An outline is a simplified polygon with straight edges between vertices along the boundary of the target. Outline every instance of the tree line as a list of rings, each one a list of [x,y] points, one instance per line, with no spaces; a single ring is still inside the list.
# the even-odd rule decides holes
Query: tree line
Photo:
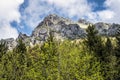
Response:
[[[10,52],[4,42],[0,44],[0,80],[120,80],[120,37],[118,36],[113,38],[109,37],[105,37],[98,35],[98,31],[96,30],[94,25],[89,25],[87,29],[86,30],[87,34],[85,39],[81,39],[79,42],[73,41],[75,42],[71,42],[71,40],[66,40],[62,42],[58,41],[57,42],[51,32],[50,35],[47,41],[43,44],[42,45],[38,44],[33,47],[26,47],[23,41],[21,40],[18,41],[18,45],[12,50]]]

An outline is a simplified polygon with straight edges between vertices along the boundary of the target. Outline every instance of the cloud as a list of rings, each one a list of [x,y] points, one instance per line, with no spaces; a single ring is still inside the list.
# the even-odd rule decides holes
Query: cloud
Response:
[[[40,20],[44,19],[42,18],[46,16],[44,15],[48,15],[51,11],[52,13],[52,7],[47,4],[45,5],[43,0],[29,0],[28,3],[29,4],[28,7],[26,7],[23,13],[23,15],[22,19],[26,25],[30,27],[31,28],[35,28],[38,24],[40,22],[42,21]]]
[[[94,1],[93,3],[89,3],[88,0],[28,0],[28,4],[26,8],[23,10],[21,19],[21,23],[24,23],[26,27],[31,29],[32,30],[42,21],[44,17],[50,14],[57,14],[64,17],[70,18],[74,20],[78,20],[80,18],[87,19],[88,21],[95,22],[101,22],[116,23],[120,23],[119,15],[120,13],[120,7],[119,9],[120,0],[115,0],[117,1],[111,0],[106,0],[102,3],[105,5],[97,5]],[[103,10],[95,10],[96,8],[96,6],[103,6],[106,8]],[[23,24],[22,26],[24,26]]]
[[[5,25],[1,25],[4,27],[0,27],[0,39],[12,38],[16,38],[18,35],[18,33],[16,29],[12,27],[8,24],[3,24]]]
[[[106,0],[104,4],[106,6],[107,10],[111,10],[114,14],[114,16],[109,20],[112,22],[116,23],[120,23],[120,17],[119,19],[120,10],[119,5],[120,7],[120,0]]]
[[[74,16],[81,17],[87,16],[88,13],[91,12],[92,6],[86,1],[88,0],[46,0],[46,2],[53,5],[59,9],[60,8],[61,9],[60,13],[66,15],[68,15],[68,17],[73,18]]]
[[[1,0],[0,3],[0,39],[3,38],[3,39],[6,38],[10,38],[11,37],[16,38],[18,34],[16,29],[11,26],[10,23],[13,21],[15,21],[19,23],[20,21],[21,16],[19,10],[20,3],[21,4],[25,1],[23,0]]]
[[[25,8],[24,13],[22,19],[25,23],[28,26],[32,28],[35,28],[41,20],[43,20],[44,17],[50,14],[57,14],[61,16],[72,18],[76,17],[76,15],[79,19],[81,17],[83,18],[87,16],[87,14],[91,12],[91,6],[92,8],[91,4],[88,4],[87,0],[29,0],[29,4],[27,8]]]
[[[86,19],[92,22],[107,22],[114,23],[112,22],[119,23],[120,23],[119,17],[118,17],[120,13],[120,7],[119,9],[120,0],[115,0],[117,1],[111,0],[106,0],[104,3],[103,1],[104,5],[100,5],[105,7],[105,9],[104,10],[94,11],[94,10],[98,5],[94,3],[88,3],[88,1],[86,0],[29,0],[29,4],[27,8],[26,7],[24,11],[24,15],[23,19],[25,23],[26,24],[33,29],[39,24],[41,20],[43,20],[44,17],[52,13],[58,14],[58,15],[66,17],[73,19],[79,20],[77,19],[81,18]]]
[[[103,5],[106,9],[99,11],[93,12],[93,14],[89,14],[90,17],[96,21],[94,22],[100,22],[98,21],[102,22],[115,23],[119,23],[120,25],[119,13],[120,15],[120,7],[119,9],[120,0],[115,0],[117,1],[113,0],[107,0],[103,3],[105,4]]]
[[[104,21],[107,20],[107,21],[113,18],[115,13],[112,11],[108,10],[105,10],[97,12],[98,16],[100,19],[100,20]]]
[[[26,1],[28,5],[21,11],[23,12],[19,12],[20,5],[25,1],[23,0],[1,0],[0,5],[0,39],[3,38],[7,38],[12,37],[16,38],[18,35],[18,33],[15,27],[11,26],[10,23],[14,21],[18,23],[19,28],[26,29],[28,29],[32,30],[42,21],[44,17],[50,14],[57,14],[64,17],[70,18],[76,20],[78,20],[80,18],[86,19],[93,22],[105,22],[116,23],[120,23],[119,15],[120,13],[120,7],[119,9],[120,0],[115,0],[117,1],[111,0],[105,0],[104,5],[100,5],[105,7],[105,9],[104,10],[94,11],[94,10],[98,5],[94,3],[89,3],[88,0],[26,0]],[[9,34],[9,35],[7,34],[8,32]],[[25,31],[27,30],[23,30]],[[24,32],[26,33],[28,32]]]

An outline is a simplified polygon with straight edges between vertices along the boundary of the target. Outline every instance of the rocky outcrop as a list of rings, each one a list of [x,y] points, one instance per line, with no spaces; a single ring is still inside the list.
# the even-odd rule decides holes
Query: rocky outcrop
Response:
[[[111,24],[100,22],[94,24],[96,29],[96,31],[97,29],[99,34],[104,36],[108,35],[108,29],[111,25]]]
[[[15,41],[13,38],[7,39],[2,39],[0,42],[3,41],[5,41],[10,50],[14,48],[17,44],[19,39],[21,39],[26,45],[27,46],[31,46],[36,44],[40,44],[44,42],[48,39],[49,33],[52,32],[54,36],[57,39],[55,40],[60,40],[69,39],[73,40],[81,38],[84,38],[86,36],[86,32],[85,30],[89,24],[93,24],[94,23],[91,23],[83,19],[81,19],[77,22],[72,21],[69,19],[64,18],[54,14],[51,14],[44,18],[44,19],[33,31],[31,36],[28,36],[25,34],[20,33],[17,39]],[[95,26],[96,30],[98,30],[98,34],[100,35],[107,36],[115,36],[120,34],[120,25],[118,24],[110,24],[102,22],[99,22],[94,24]]]
[[[108,31],[108,35],[111,36],[116,36],[120,35],[120,25],[118,24],[113,24],[109,27]]]
[[[54,37],[58,40],[69,39],[73,39],[71,40],[75,39],[82,38],[84,37],[86,33],[85,33],[84,29],[80,28],[80,26],[74,22],[68,19],[61,17],[60,17],[56,15],[50,15],[46,17],[45,18],[34,30],[31,36],[34,42],[36,43],[36,42],[38,43],[42,41],[42,42],[47,40],[48,36],[49,36],[49,32],[53,32]]]
[[[5,43],[5,45],[9,48],[7,49],[12,50],[14,47],[15,49],[15,47],[17,44],[16,40],[12,39],[14,38],[9,38],[7,39],[1,39],[0,43]]]
[[[88,25],[92,23],[84,19],[79,19],[78,22],[83,24]]]
[[[107,36],[116,36],[120,35],[120,25],[118,24],[114,24],[116,23],[111,24],[100,22],[98,23],[96,23],[95,26],[98,31],[100,35]]]

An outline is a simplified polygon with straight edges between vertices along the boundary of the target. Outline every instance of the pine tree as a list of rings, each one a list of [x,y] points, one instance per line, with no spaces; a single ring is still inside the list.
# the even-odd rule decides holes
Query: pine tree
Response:
[[[0,43],[0,59],[1,59],[3,55],[7,53],[8,48],[6,44],[6,42],[2,41]]]
[[[104,71],[103,69],[105,76],[106,80],[114,80],[117,76],[118,71],[116,65],[117,67],[117,57],[115,55],[114,49],[111,41],[110,38],[107,38],[107,40],[105,44],[105,48],[104,57],[104,63],[103,61],[104,65],[103,63]]]
[[[116,50],[116,56],[119,57],[120,57],[120,37],[116,37],[116,41],[117,39],[116,43],[116,47],[115,52]]]
[[[15,52],[18,53],[22,53],[22,54],[26,53],[27,50],[25,44],[26,43],[22,43],[24,42],[20,39],[19,41],[18,39],[18,43],[15,49]]]
[[[115,54],[116,55],[118,64],[117,63],[118,70],[117,68],[118,72],[117,79],[119,80],[120,78],[120,37],[118,37],[120,36],[116,37],[117,42],[116,40]]]
[[[111,41],[109,37],[107,37],[107,40],[105,44],[105,48],[107,53],[112,54],[113,50],[113,46]]]
[[[86,31],[87,33],[85,41],[85,45],[86,45],[90,52],[92,52],[92,51],[96,53],[97,56],[102,58],[103,54],[103,50],[104,50],[103,46],[103,42],[101,38],[102,37],[98,35],[98,31],[96,30],[94,25],[89,25]]]
[[[14,54],[13,52],[14,56],[13,54],[14,58],[12,62],[13,66],[12,65],[13,69],[12,67],[14,74],[15,72],[13,79],[15,79],[20,80],[20,79],[24,80],[25,77],[27,64],[26,57],[27,50],[25,45],[22,40],[19,40],[17,45],[15,49],[13,50]]]
[[[42,62],[43,66],[42,64],[43,68],[43,75],[45,79],[56,79],[57,75],[57,73],[56,74],[56,76],[52,74],[54,72],[58,72],[54,70],[58,70],[56,69],[57,67],[58,57],[57,48],[57,44],[55,40],[54,41],[54,36],[52,31],[50,31],[49,36],[46,42],[41,46],[41,50],[40,54],[43,55],[42,58]]]

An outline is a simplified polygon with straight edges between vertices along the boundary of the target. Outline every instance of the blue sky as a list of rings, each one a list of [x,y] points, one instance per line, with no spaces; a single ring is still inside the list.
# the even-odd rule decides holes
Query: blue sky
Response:
[[[44,19],[44,17],[50,14],[57,14],[57,15],[72,19],[72,20],[76,21],[81,18],[85,19],[92,22],[101,22],[116,23],[120,23],[119,16],[120,12],[119,3],[120,5],[120,0],[8,0],[1,0],[0,7],[0,39],[10,38],[11,37],[15,38],[18,36],[19,32],[25,33],[25,34],[29,35],[31,34],[33,29]]]

